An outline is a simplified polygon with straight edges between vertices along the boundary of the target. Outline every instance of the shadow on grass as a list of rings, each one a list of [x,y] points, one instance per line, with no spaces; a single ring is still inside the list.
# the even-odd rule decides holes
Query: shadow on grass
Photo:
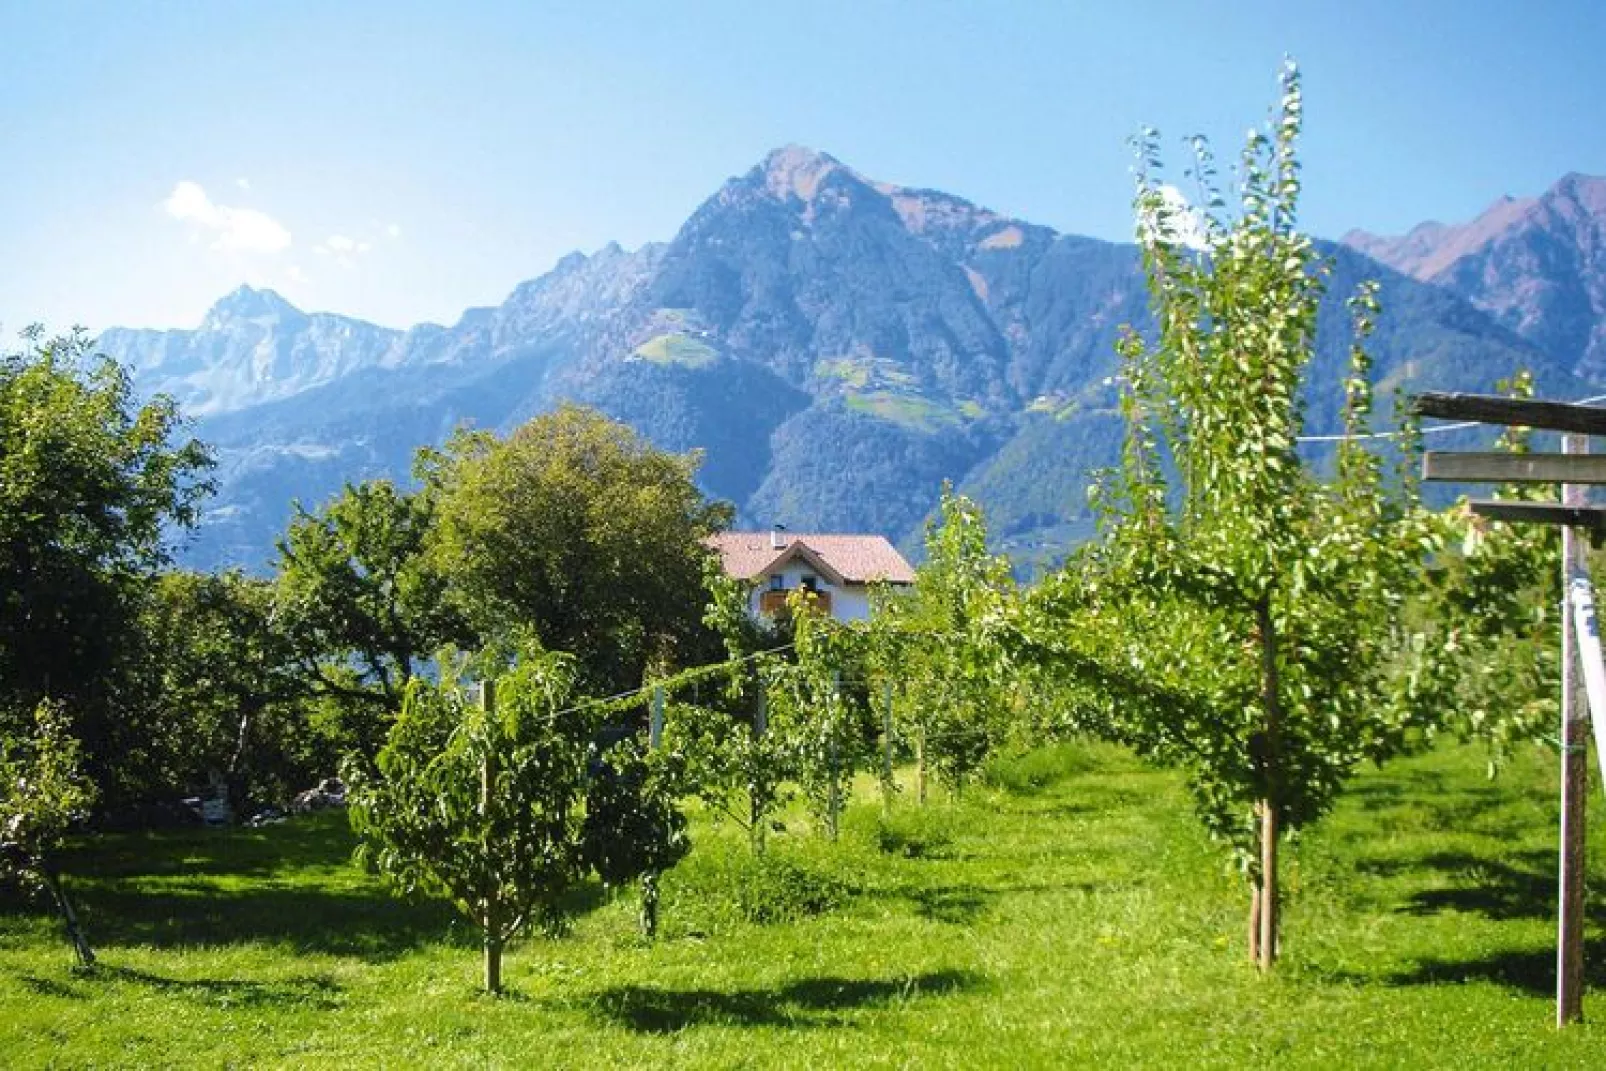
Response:
[[[25,988],[37,996],[64,999],[82,1000],[87,998],[88,994],[61,981],[43,977],[30,973],[22,973],[16,976],[18,982]]]
[[[190,979],[174,978],[136,969],[102,963],[91,970],[75,973],[73,984],[28,973],[16,976],[21,985],[38,996],[82,1000],[96,996],[95,988],[109,984],[126,984],[223,1008],[294,1007],[320,1011],[336,1010],[340,1005],[341,987],[328,975],[304,975],[266,981],[212,978]]]
[[[395,897],[376,885],[369,889],[333,889],[316,885],[266,884],[225,891],[200,881],[192,885],[165,884],[158,892],[116,885],[87,889],[81,895],[81,914],[96,946],[211,947],[256,942],[281,945],[298,952],[359,956],[369,960],[394,958],[426,944],[443,943],[465,948],[479,946],[479,939],[444,900]],[[603,904],[603,891],[593,882],[576,887],[567,898],[569,915],[583,915]]]
[[[129,876],[197,876],[260,877],[288,870],[315,868],[338,868],[349,865],[356,842],[344,811],[328,811],[257,829],[235,828],[217,830],[201,828],[104,834],[77,846],[63,857],[64,872],[110,878]]]
[[[96,946],[209,947],[256,942],[283,945],[299,952],[390,958],[431,942],[470,943],[451,906],[439,901],[409,900],[391,896],[377,888],[371,892],[281,885],[224,891],[201,883],[191,886],[150,891],[118,885],[83,890],[80,912]]]
[[[1556,951],[1553,946],[1532,950],[1511,950],[1480,957],[1426,960],[1408,970],[1381,976],[1356,976],[1351,980],[1398,986],[1456,984],[1486,982],[1506,986],[1536,995],[1552,995],[1556,990]],[[1596,938],[1587,941],[1584,955],[1586,984],[1592,988],[1606,986],[1606,939]]]
[[[1498,858],[1469,852],[1443,851],[1399,858],[1364,860],[1356,870],[1388,878],[1420,871],[1435,871],[1449,879],[1450,887],[1417,890],[1411,894],[1402,910],[1409,914],[1426,915],[1449,911],[1478,914],[1495,921],[1554,918],[1556,907],[1555,854],[1549,851],[1530,851],[1506,854]],[[1591,902],[1586,908],[1588,920],[1597,925],[1606,925],[1606,904]]]
[[[888,890],[886,895],[908,901],[920,917],[933,921],[956,925],[970,925],[984,917],[1003,896],[1014,894],[1089,892],[1108,887],[1097,882],[1072,882],[1051,884],[986,885],[974,883],[923,886],[906,884]]]
[[[927,998],[940,997],[979,987],[985,979],[970,971],[944,970],[896,978],[878,979],[853,979],[830,976],[802,979],[771,989],[741,989],[737,990],[693,989],[679,990],[630,985],[603,990],[595,995],[594,1011],[600,1017],[642,1033],[671,1033],[696,1025],[774,1026],[807,1029],[841,1024],[844,1013],[864,1008],[891,1006]]]
[[[69,887],[93,945],[104,950],[121,946],[214,947],[259,942],[299,951],[389,959],[427,944],[478,945],[450,905],[442,901],[393,896],[376,878],[362,877],[351,861],[354,839],[343,813],[327,812],[260,829],[188,830],[106,835],[81,844],[65,859]],[[578,916],[600,905],[603,893],[593,882],[574,889],[566,907]],[[41,916],[49,910],[33,897],[0,900],[0,914]]]
[[[239,1008],[296,1006],[314,1010],[334,1010],[340,1006],[340,986],[328,975],[305,975],[267,981],[255,981],[243,979],[179,979],[125,967],[103,966],[87,977],[141,986],[162,993],[189,998],[217,1007]]]
[[[1397,774],[1390,781],[1367,780],[1346,789],[1346,795],[1355,801],[1362,811],[1387,822],[1391,812],[1396,812],[1414,828],[1429,830],[1473,831],[1492,836],[1504,836],[1521,832],[1526,826],[1501,814],[1530,802],[1531,791],[1509,783],[1470,786],[1437,770],[1416,770]]]

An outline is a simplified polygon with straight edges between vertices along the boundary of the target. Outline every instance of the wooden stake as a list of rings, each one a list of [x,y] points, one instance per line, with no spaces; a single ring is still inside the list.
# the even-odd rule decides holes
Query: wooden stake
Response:
[[[662,684],[654,687],[651,709],[649,732],[649,744],[654,751],[660,746],[664,722],[665,693]]]
[[[483,982],[485,990],[493,996],[501,993],[501,973],[503,949],[502,920],[500,910],[500,891],[493,879],[486,894],[482,910],[482,923],[484,928],[483,953]],[[493,802],[494,784],[497,774],[495,758],[496,734],[492,725],[496,701],[494,680],[488,679],[481,682],[479,700],[484,716],[487,747],[482,764],[479,809],[482,820],[488,821]]]
[[[927,801],[927,786],[926,731],[923,725],[917,733],[916,742],[916,792],[918,804],[923,807]]]
[[[1556,1010],[1558,1027],[1581,1021],[1584,980],[1583,944],[1585,915],[1584,892],[1586,857],[1586,831],[1588,707],[1585,699],[1575,619],[1569,602],[1570,581],[1583,562],[1582,532],[1572,527],[1562,528],[1562,630],[1561,809]],[[1584,435],[1564,435],[1563,448],[1568,455],[1588,453],[1588,439]],[[1563,506],[1582,506],[1585,500],[1585,488],[1567,484],[1562,488]]]
[[[893,768],[893,735],[892,712],[894,689],[893,683],[889,679],[883,685],[883,801],[890,808],[894,773]]]
[[[756,775],[749,782],[749,824],[748,828],[751,850],[756,854],[762,854],[765,846],[765,835],[763,808],[761,804],[761,791]],[[767,687],[761,670],[755,669],[754,679],[757,683],[756,705],[752,733],[754,741],[762,741],[767,729]]]
[[[838,726],[834,722],[829,726],[830,736],[828,743],[829,757],[829,774],[827,808],[827,824],[830,841],[838,840],[839,827],[838,822],[841,805],[841,794],[838,740]],[[840,719],[842,704],[840,670],[833,670],[833,711],[835,719]]]

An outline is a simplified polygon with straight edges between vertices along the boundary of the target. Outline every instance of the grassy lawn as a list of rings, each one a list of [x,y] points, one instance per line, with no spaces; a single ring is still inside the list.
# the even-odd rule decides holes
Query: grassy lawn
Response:
[[[886,820],[866,790],[834,847],[804,834],[801,820],[774,837],[767,865],[754,866],[736,832],[697,823],[698,849],[665,880],[664,937],[650,945],[634,934],[633,903],[589,891],[568,935],[518,944],[506,966],[510,995],[498,1001],[475,994],[478,964],[471,940],[440,905],[399,903],[348,863],[351,841],[339,814],[253,831],[115,837],[75,860],[76,888],[104,966],[95,976],[76,976],[53,921],[37,913],[0,914],[0,1064],[7,1066],[709,1066],[1606,1067],[1606,1027],[1552,1028],[1555,765],[1549,753],[1527,752],[1495,783],[1484,780],[1480,751],[1454,748],[1363,776],[1329,822],[1291,852],[1284,967],[1268,980],[1243,963],[1244,892],[1197,828],[1179,782],[1106,747],[1061,747],[998,765],[990,784],[921,811],[905,802]],[[1591,983],[1606,987],[1606,900],[1596,893],[1589,952]],[[1606,891],[1606,815],[1595,801],[1593,888]],[[1606,1020],[1606,994],[1590,994],[1585,1012]]]

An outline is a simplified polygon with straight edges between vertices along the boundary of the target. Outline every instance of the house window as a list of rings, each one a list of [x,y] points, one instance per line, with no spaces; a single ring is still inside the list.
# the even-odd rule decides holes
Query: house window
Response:
[[[817,578],[810,575],[805,575],[800,578],[800,585],[803,590],[810,593],[816,593],[819,591]]]
[[[780,591],[785,589],[785,579],[783,575],[775,575],[769,578],[769,589],[772,591]]]

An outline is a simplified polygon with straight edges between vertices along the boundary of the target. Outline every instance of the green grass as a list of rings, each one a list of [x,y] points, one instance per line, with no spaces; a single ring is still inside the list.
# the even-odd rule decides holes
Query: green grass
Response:
[[[351,842],[338,814],[257,831],[109,837],[74,859],[71,872],[104,967],[91,977],[74,973],[53,921],[38,911],[0,913],[0,1065],[61,1066],[1276,1067],[1606,1067],[1606,1030],[1592,1024],[1559,1033],[1552,1028],[1554,760],[1527,752],[1495,783],[1484,780],[1479,751],[1453,748],[1361,776],[1332,818],[1291,852],[1284,965],[1268,979],[1243,963],[1244,892],[1197,827],[1178,779],[1106,747],[1063,746],[999,764],[960,800],[919,810],[905,800],[885,819],[864,785],[836,846],[819,841],[795,815],[757,864],[734,831],[695,821],[695,852],[664,880],[664,936],[649,945],[633,932],[633,903],[586,890],[569,934],[518,944],[506,965],[510,995],[497,1001],[476,994],[478,963],[471,939],[440,905],[399,902],[347,863]],[[1590,982],[1606,986],[1606,915],[1598,894],[1590,928]],[[1606,890],[1606,836],[1596,817],[1592,887]],[[1606,1019],[1606,996],[1590,994],[1585,1011]]]
[[[693,368],[704,368],[717,360],[718,354],[714,348],[688,335],[673,333],[656,336],[638,346],[633,352],[634,356],[656,364],[677,365]]]
[[[816,376],[831,383],[842,392],[846,404],[850,409],[918,431],[931,432],[958,427],[966,422],[982,419],[987,415],[985,408],[975,399],[960,399],[950,402],[924,392],[913,375],[905,371],[895,361],[873,357],[838,357],[819,360],[814,369]]]
[[[850,409],[920,431],[935,431],[943,428],[958,426],[961,422],[959,413],[952,408],[924,396],[888,391],[869,391],[847,395],[846,403]]]

